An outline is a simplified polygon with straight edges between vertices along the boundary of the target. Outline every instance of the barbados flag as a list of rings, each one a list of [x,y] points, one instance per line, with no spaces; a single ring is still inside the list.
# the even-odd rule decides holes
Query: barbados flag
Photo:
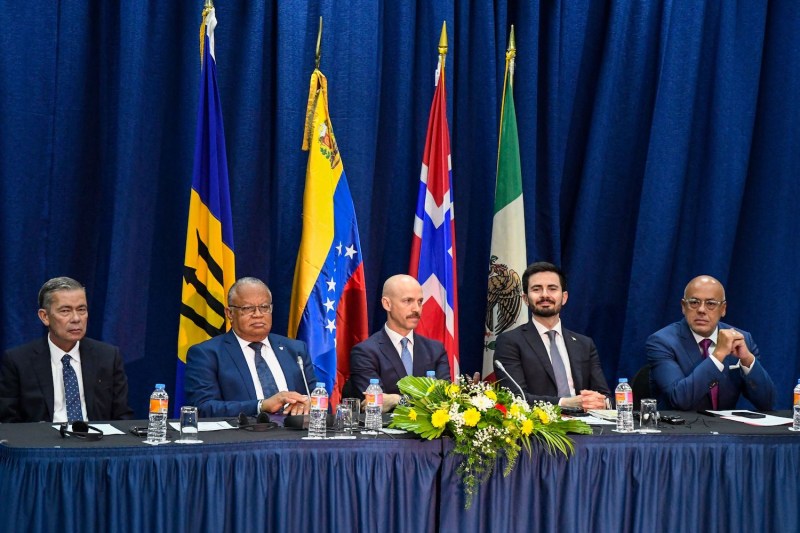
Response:
[[[183,379],[187,352],[190,347],[226,331],[229,327],[224,311],[227,292],[235,280],[235,261],[226,151],[223,127],[223,119],[217,82],[214,45],[215,11],[212,7],[203,10],[203,21],[201,27],[201,75],[193,175],[188,218],[178,344],[178,357],[174,407],[176,415],[183,403]]]
[[[325,383],[334,407],[338,404],[344,383],[349,377],[349,356],[351,347],[368,337],[366,295],[363,262],[354,207],[328,110],[327,80],[319,69],[315,69],[311,77],[304,138],[302,149],[309,152],[303,205],[301,242],[296,264],[289,319],[289,336],[306,342],[319,379]]]
[[[447,352],[453,380],[459,373],[457,274],[456,269],[455,227],[453,203],[451,161],[445,85],[445,60],[447,49],[446,28],[443,24],[439,47],[440,58],[436,73],[436,86],[430,113],[423,158],[414,227],[409,274],[417,278],[422,286],[424,299],[421,319],[415,331],[423,336],[438,340],[444,344]]]

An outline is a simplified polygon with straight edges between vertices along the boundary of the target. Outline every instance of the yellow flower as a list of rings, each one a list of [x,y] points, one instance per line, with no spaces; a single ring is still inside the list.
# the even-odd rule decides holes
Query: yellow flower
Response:
[[[453,397],[457,396],[460,390],[458,385],[456,384],[452,384],[448,385],[446,390],[447,394],[451,397]]]
[[[540,420],[543,424],[549,424],[550,420],[549,416],[547,414],[545,411],[538,407],[534,409],[534,413]]]
[[[494,401],[497,401],[497,397],[495,392],[492,390],[490,389],[485,391],[485,396]]]
[[[518,404],[512,404],[510,408],[509,409],[509,414],[511,417],[515,417],[519,416],[520,412],[520,408]]]
[[[431,417],[431,422],[433,426],[440,429],[444,427],[449,420],[449,415],[448,411],[441,409],[434,411]]]
[[[480,413],[475,408],[471,408],[464,412],[464,423],[466,426],[473,427],[478,423],[481,417]]]
[[[416,421],[417,417],[417,415],[416,411],[412,408],[408,410],[408,418],[412,421]]]
[[[526,436],[528,436],[532,433],[533,427],[533,423],[530,419],[525,419],[522,424],[521,429],[522,433]]]
[[[434,383],[435,384],[431,384],[427,390],[427,394],[430,394],[435,388],[436,384]]]

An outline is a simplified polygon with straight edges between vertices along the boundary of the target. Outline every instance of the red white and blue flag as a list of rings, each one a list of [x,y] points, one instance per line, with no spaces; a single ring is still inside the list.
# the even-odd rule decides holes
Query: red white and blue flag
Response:
[[[423,336],[441,341],[446,348],[453,380],[459,373],[457,276],[456,269],[455,227],[452,194],[452,180],[449,133],[447,114],[445,82],[444,55],[441,53],[436,75],[436,87],[430,113],[420,179],[420,184],[414,226],[409,274],[417,279],[422,286],[424,299],[421,319],[415,331]]]

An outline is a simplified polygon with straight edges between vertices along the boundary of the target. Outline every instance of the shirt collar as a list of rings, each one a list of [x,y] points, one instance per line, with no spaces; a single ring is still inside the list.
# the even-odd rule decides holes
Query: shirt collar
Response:
[[[397,346],[401,344],[400,343],[403,337],[402,335],[389,328],[388,323],[387,323],[384,328],[391,341],[393,345]],[[412,348],[414,343],[413,329],[405,336],[405,338],[409,339],[409,343]]]
[[[54,344],[50,338],[49,333],[47,338],[51,360],[54,363],[61,363],[62,358],[65,353],[70,355],[72,359],[76,360],[77,362],[81,362],[80,355],[80,341],[77,341],[74,347],[70,351],[66,352]]]
[[[702,340],[706,338],[710,339],[712,342],[712,346],[716,346],[717,342],[719,328],[718,325],[709,337],[704,337],[699,335],[690,328],[690,330],[695,340],[695,343],[699,345]]]
[[[253,342],[260,342],[270,349],[272,348],[268,339],[268,334],[262,341],[248,341],[243,339],[236,334],[235,331],[231,330],[241,347],[244,352],[244,348],[248,348],[250,351],[254,349],[249,345]]]
[[[540,336],[545,336],[547,332],[551,330],[532,318],[531,321],[536,328]],[[561,336],[563,339],[562,328],[560,320],[557,323],[552,329],[558,333],[558,336]]]

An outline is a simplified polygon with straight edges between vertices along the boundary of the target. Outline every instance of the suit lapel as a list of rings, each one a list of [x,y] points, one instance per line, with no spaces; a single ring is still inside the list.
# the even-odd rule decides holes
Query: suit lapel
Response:
[[[396,373],[396,379],[392,380],[395,382],[407,375],[405,368],[397,351],[385,330],[381,330],[382,334],[379,339],[381,353],[389,367]],[[415,346],[415,353],[417,347]]]
[[[225,345],[226,351],[232,363],[237,369],[241,378],[244,390],[248,391],[252,400],[256,400],[262,395],[261,391],[256,391],[251,374],[241,347],[236,337],[231,330],[225,336],[223,341]]]
[[[681,343],[684,352],[684,356],[687,360],[689,369],[693,368],[701,362],[702,356],[700,349],[685,319],[682,322],[680,331]]]
[[[567,355],[570,362],[570,367],[573,380],[573,384],[576,394],[579,394],[584,382],[581,370],[582,365],[579,363],[584,359],[584,355],[582,347],[575,336],[571,331],[567,330],[562,327],[562,332],[567,350]]]
[[[48,418],[52,420],[54,413],[54,387],[52,369],[50,357],[49,345],[45,336],[41,342],[35,349],[35,356],[33,362],[34,371],[36,375],[42,397],[44,398],[46,406],[48,410]]]
[[[280,338],[270,333],[268,339],[284,374],[288,390],[304,390],[305,388],[302,382],[295,383],[302,380],[296,375],[300,372],[297,363],[293,356],[284,345]]]
[[[95,385],[97,373],[97,363],[94,351],[91,345],[82,341],[79,349],[81,360],[81,370],[83,385],[83,389],[87,412],[85,414],[89,420],[101,418],[93,412],[95,391]]]
[[[557,386],[551,361],[543,341],[534,325],[528,323],[521,326],[523,335],[526,340],[531,347],[535,356],[539,361],[554,386]]]

